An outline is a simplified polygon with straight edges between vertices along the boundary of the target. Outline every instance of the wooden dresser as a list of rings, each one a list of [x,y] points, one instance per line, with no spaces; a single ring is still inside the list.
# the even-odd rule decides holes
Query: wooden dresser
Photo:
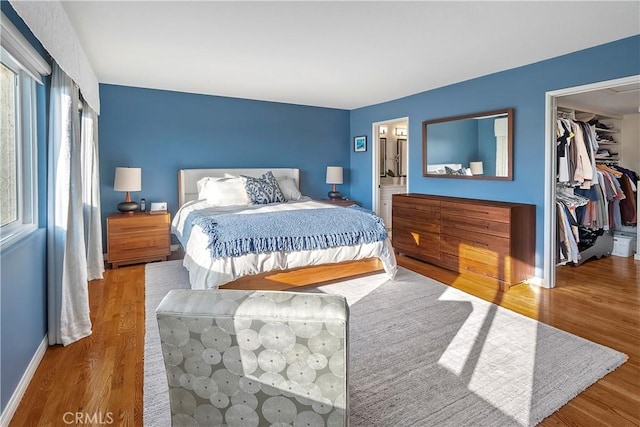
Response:
[[[166,212],[151,214],[147,212],[136,212],[132,214],[113,213],[107,217],[107,260],[115,269],[121,265],[139,263],[160,260],[166,260],[170,253],[170,214]]]
[[[535,254],[535,206],[527,204],[490,201],[418,194],[393,194],[393,216],[392,243],[395,251],[457,272],[471,272],[496,279],[502,288],[507,288],[534,276]]]

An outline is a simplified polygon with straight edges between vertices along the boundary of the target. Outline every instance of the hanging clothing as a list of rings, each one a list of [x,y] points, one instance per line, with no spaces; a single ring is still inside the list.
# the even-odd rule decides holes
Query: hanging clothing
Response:
[[[637,225],[637,174],[614,164],[608,165],[604,163],[613,163],[611,157],[615,154],[606,146],[614,141],[610,136],[604,138],[596,133],[596,125],[608,128],[596,121],[585,122],[558,118],[556,124],[557,166],[557,232],[558,250],[556,256],[558,262],[577,262],[580,258],[580,252],[587,249],[607,230],[619,230],[624,225]],[[584,202],[576,203],[577,198],[582,198]],[[605,147],[599,147],[599,140]]]
[[[564,188],[558,188],[556,205],[557,217],[557,228],[556,233],[558,241],[558,251],[556,255],[556,263],[563,263],[570,262],[577,263],[580,258],[580,253],[578,245],[580,241],[580,234],[575,210],[582,206],[586,206],[589,201],[588,199],[580,195],[572,193],[572,189]]]
[[[621,175],[618,179],[621,189],[625,196],[626,197],[620,200],[621,222],[625,225],[637,225],[637,188],[635,184],[638,180],[638,176],[634,171],[618,166],[612,167],[617,171],[621,173]]]

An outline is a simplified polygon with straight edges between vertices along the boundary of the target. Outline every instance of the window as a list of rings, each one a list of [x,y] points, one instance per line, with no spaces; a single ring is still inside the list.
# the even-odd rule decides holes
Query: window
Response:
[[[2,48],[0,60],[0,227],[0,241],[3,247],[37,228],[37,187],[36,120],[35,82],[23,66]]]

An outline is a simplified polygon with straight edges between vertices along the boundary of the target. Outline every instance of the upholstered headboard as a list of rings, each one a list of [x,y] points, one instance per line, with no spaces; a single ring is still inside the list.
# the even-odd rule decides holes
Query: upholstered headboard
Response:
[[[258,168],[254,169],[183,169],[178,171],[178,202],[180,207],[185,203],[192,200],[196,200],[198,195],[197,181],[206,177],[225,177],[225,174],[236,175],[234,176],[244,175],[254,177],[260,176],[268,171],[272,171],[275,177],[288,177],[293,178],[298,188],[300,184],[299,175],[299,169],[295,168]]]
[[[445,174],[445,167],[448,167],[455,170],[458,170],[462,168],[462,164],[455,164],[449,163],[451,164],[428,164],[427,167],[427,172],[429,173],[440,174]]]

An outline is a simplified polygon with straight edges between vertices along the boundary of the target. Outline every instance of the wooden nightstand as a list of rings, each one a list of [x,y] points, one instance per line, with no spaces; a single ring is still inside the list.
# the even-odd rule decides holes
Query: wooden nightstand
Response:
[[[338,199],[322,199],[319,201],[326,203],[342,206],[347,206],[358,205],[358,203],[352,200]]]
[[[139,263],[160,260],[166,261],[170,253],[170,214],[166,212],[155,214],[151,214],[147,212],[136,212],[132,214],[113,213],[107,217],[107,260],[115,269],[122,265]]]

